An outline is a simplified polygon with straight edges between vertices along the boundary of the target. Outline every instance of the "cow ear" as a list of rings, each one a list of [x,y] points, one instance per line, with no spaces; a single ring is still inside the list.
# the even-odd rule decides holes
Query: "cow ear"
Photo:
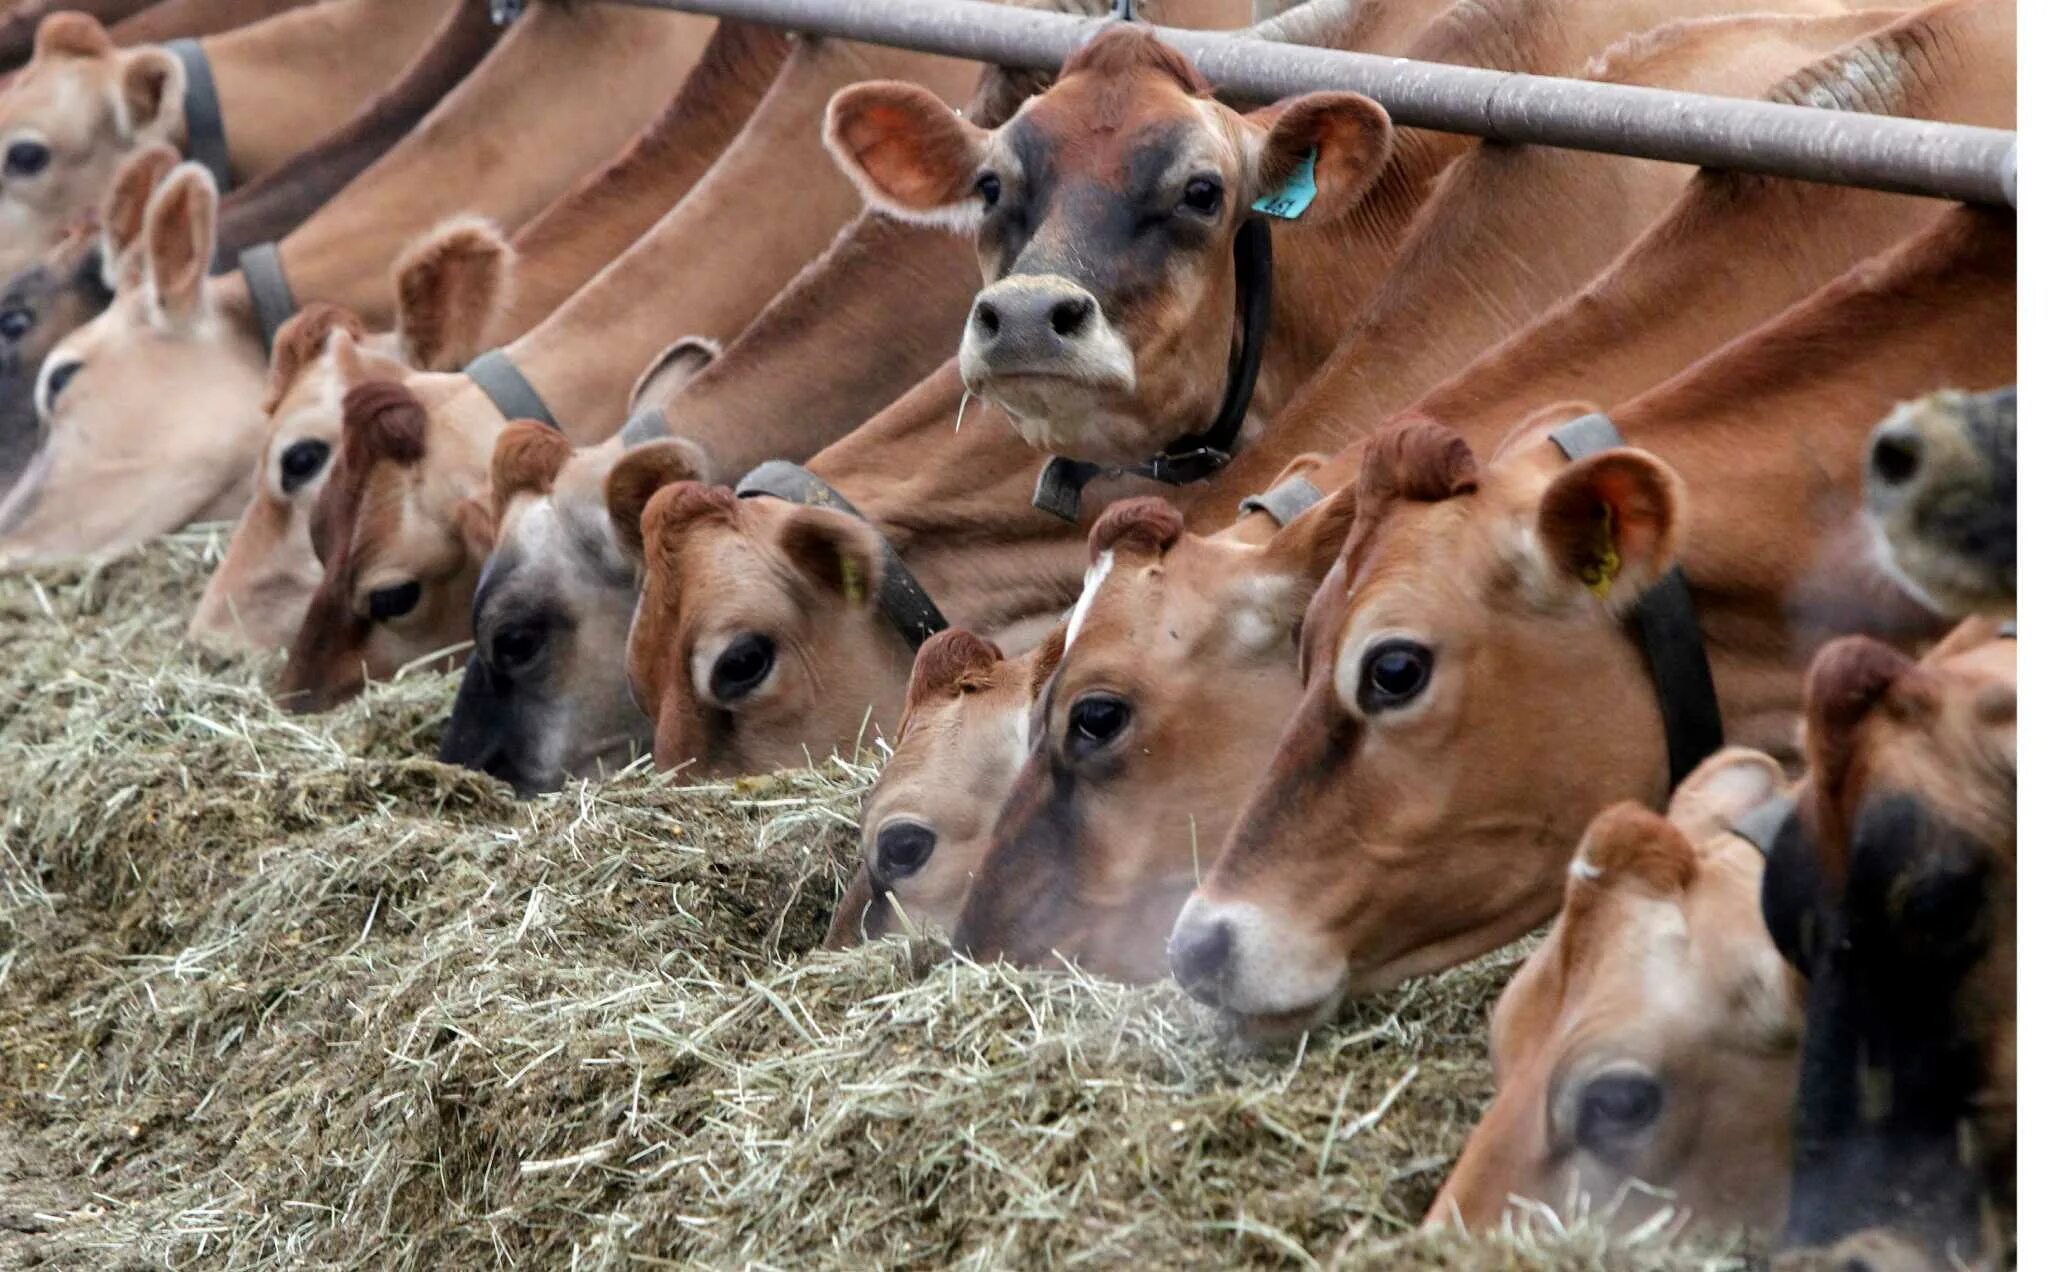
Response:
[[[175,168],[153,195],[145,217],[142,273],[152,304],[150,308],[153,321],[173,330],[187,327],[201,316],[206,302],[205,282],[214,252],[218,196],[212,176],[201,166],[187,162]]]
[[[338,332],[351,340],[360,339],[365,333],[360,321],[350,310],[325,302],[313,302],[296,313],[279,328],[273,343],[266,400],[263,408],[266,415],[274,414],[300,376],[326,352],[331,338]]]
[[[649,407],[659,408],[714,360],[722,349],[717,341],[702,336],[686,336],[677,340],[655,357],[641,374],[629,395],[628,408],[629,417]]]
[[[64,10],[48,14],[37,27],[33,55],[36,60],[61,57],[94,57],[112,54],[116,49],[111,37],[99,20],[84,12]]]
[[[1728,747],[1708,758],[1681,783],[1669,801],[1669,819],[1696,842],[1727,830],[1747,814],[1781,793],[1786,787],[1786,776],[1777,761],[1765,753],[1748,748]]]
[[[398,340],[402,358],[410,365],[421,370],[455,371],[485,350],[490,330],[510,292],[513,250],[497,227],[479,217],[461,217],[426,234],[402,255],[394,270]]]
[[[642,514],[655,493],[664,486],[677,482],[701,480],[707,466],[700,448],[682,439],[667,438],[632,447],[615,462],[605,482],[606,507],[616,541],[629,560],[638,561],[644,557]]]
[[[1681,539],[1682,493],[1679,479],[1667,465],[1644,451],[1624,449],[1599,453],[1571,464],[1553,479],[1541,498],[1537,516],[1537,538],[1554,565],[1567,579],[1616,609],[1624,609],[1673,567]]]
[[[117,129],[125,138],[146,141],[167,141],[183,123],[183,102],[186,85],[183,65],[175,56],[160,48],[143,48],[125,55],[116,87],[115,105]]]
[[[574,453],[574,446],[558,431],[532,419],[511,422],[500,434],[494,447],[490,468],[490,514],[494,527],[501,523],[507,505],[522,493],[545,494],[552,489],[555,478]]]
[[[962,229],[972,228],[978,207],[975,183],[986,155],[989,133],[959,116],[928,88],[899,82],[879,82],[851,85],[834,95],[826,113],[825,142],[843,169],[872,205],[911,220],[944,223]]]
[[[952,698],[972,689],[985,687],[991,673],[1002,660],[1001,650],[992,642],[965,628],[950,627],[934,635],[919,648],[913,663],[904,714],[905,721],[924,702],[936,697]]]
[[[837,596],[859,609],[873,606],[884,568],[874,531],[853,517],[830,509],[797,506],[780,530],[780,547],[799,572],[825,593]]]
[[[110,289],[117,289],[128,270],[124,267],[136,264],[130,250],[142,239],[149,202],[156,188],[180,160],[176,151],[168,145],[159,143],[143,147],[129,156],[119,167],[102,205],[101,217],[102,277]]]
[[[1049,631],[1033,652],[1028,692],[1034,703],[1059,666],[1066,648],[1069,620],[1063,618]]]
[[[465,548],[472,562],[487,561],[495,549],[496,531],[496,519],[491,508],[487,507],[483,498],[473,496],[462,500],[456,506],[458,529]]]
[[[1278,532],[1264,549],[1264,555],[1276,571],[1286,573],[1314,585],[1331,569],[1340,554],[1353,526],[1357,504],[1356,483],[1347,484],[1323,498]]]
[[[1253,170],[1255,175],[1254,206],[1272,215],[1306,224],[1330,224],[1351,212],[1371,188],[1391,156],[1393,127],[1387,113],[1377,102],[1356,93],[1328,91],[1307,94],[1268,106],[1247,118],[1265,133]]]

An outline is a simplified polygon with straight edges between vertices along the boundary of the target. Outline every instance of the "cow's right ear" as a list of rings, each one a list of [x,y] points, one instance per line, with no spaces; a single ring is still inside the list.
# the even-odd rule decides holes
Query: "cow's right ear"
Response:
[[[848,86],[833,97],[826,112],[825,143],[842,168],[861,189],[869,204],[907,219],[971,229],[983,202],[976,186],[988,148],[989,132],[963,118],[926,87],[898,82],[872,82]]]
[[[49,14],[38,24],[33,53],[35,60],[63,57],[83,58],[110,55],[116,50],[113,40],[103,25],[89,14],[70,10],[61,10]]]
[[[606,508],[617,544],[627,559],[637,563],[644,558],[642,515],[648,503],[662,487],[677,482],[701,480],[707,466],[701,449],[693,443],[677,438],[666,438],[634,446],[615,462],[605,482]]]
[[[140,269],[130,250],[142,237],[147,209],[155,189],[179,162],[179,155],[170,145],[158,143],[140,148],[120,165],[101,207],[101,276],[110,290],[118,289],[129,267]]]

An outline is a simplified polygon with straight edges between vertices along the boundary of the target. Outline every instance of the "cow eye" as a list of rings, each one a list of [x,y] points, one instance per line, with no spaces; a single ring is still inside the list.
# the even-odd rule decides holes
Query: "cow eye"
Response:
[[[18,341],[25,337],[35,326],[35,316],[29,309],[19,306],[0,310],[0,336],[12,341]]]
[[[1409,640],[1388,640],[1375,645],[1365,653],[1360,681],[1360,706],[1368,712],[1398,707],[1414,699],[1428,686],[1432,669],[1432,655],[1426,647]]]
[[[6,149],[4,162],[6,175],[19,177],[32,176],[44,170],[50,161],[51,153],[48,146],[38,141],[21,140],[13,143]]]
[[[1202,215],[1209,215],[1217,211],[1221,204],[1223,190],[1220,182],[1211,177],[1195,177],[1188,182],[1182,197],[1183,205]]]
[[[409,614],[417,605],[421,596],[421,585],[415,580],[375,590],[369,594],[368,605],[370,617],[376,621],[387,621]]]
[[[994,173],[983,173],[975,180],[975,188],[980,195],[986,207],[992,208],[999,202],[1002,191],[1000,179]]]
[[[51,366],[44,377],[41,408],[46,419],[52,416],[60,395],[82,367],[82,362],[72,359]]]
[[[915,873],[923,867],[930,858],[936,846],[936,834],[931,828],[913,821],[898,821],[883,827],[877,836],[875,854],[877,875],[886,883],[896,882]]]
[[[530,664],[539,653],[545,642],[545,631],[536,623],[519,623],[501,630],[493,638],[490,649],[490,659],[495,668],[502,672],[512,672]]]
[[[1662,1086],[1654,1077],[1638,1072],[1602,1074],[1586,1084],[1579,1094],[1576,1127],[1577,1138],[1586,1147],[1597,1149],[1622,1146],[1651,1126],[1661,1113],[1664,1101]]]
[[[746,633],[734,639],[719,656],[711,671],[710,686],[713,696],[722,703],[732,703],[758,688],[767,678],[775,665],[776,651],[774,643],[769,637],[756,633]]]
[[[1126,729],[1131,715],[1130,706],[1120,698],[1104,694],[1095,694],[1079,699],[1069,710],[1069,743],[1077,753],[1086,753],[1112,741]]]
[[[330,447],[324,440],[306,439],[295,443],[286,449],[280,457],[280,485],[287,495],[302,487],[322,470],[330,454]]]

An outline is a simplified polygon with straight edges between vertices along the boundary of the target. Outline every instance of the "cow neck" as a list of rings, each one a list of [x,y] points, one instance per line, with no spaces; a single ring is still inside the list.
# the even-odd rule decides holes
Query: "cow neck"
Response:
[[[1788,722],[1799,716],[1804,658],[1828,637],[1862,631],[1910,648],[1939,636],[1943,625],[1879,575],[1870,563],[1862,517],[1862,472],[1868,433],[1895,403],[1946,386],[1980,390],[2011,382],[2016,361],[2012,214],[1958,207],[1921,236],[1854,270],[1752,334],[1611,413],[1628,442],[1667,463],[1683,480],[1687,510],[1683,551],[1731,740],[1796,759]]]

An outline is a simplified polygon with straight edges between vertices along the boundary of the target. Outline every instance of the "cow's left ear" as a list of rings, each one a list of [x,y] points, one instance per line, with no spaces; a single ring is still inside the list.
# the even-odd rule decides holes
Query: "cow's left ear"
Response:
[[[1536,529],[1542,549],[1573,587],[1582,588],[1613,608],[1624,609],[1673,567],[1681,540],[1682,486],[1676,474],[1660,460],[1641,450],[1619,449],[1594,455],[1570,464],[1551,481],[1539,504]]]
[[[922,86],[898,82],[872,82],[849,86],[833,96],[826,113],[824,136],[827,147],[870,204],[908,219],[970,228],[979,206],[975,183],[987,150],[989,133],[959,115],[940,98]]]
[[[115,98],[116,122],[122,136],[141,142],[167,141],[183,126],[183,102],[186,89],[183,65],[174,55],[160,48],[143,48],[124,54]]]
[[[781,530],[780,547],[801,573],[826,594],[839,596],[858,609],[873,605],[883,572],[881,556],[874,539],[874,531],[853,517],[828,508],[798,507]]]
[[[1727,830],[1752,811],[1781,794],[1787,787],[1786,777],[1779,763],[1770,755],[1749,748],[1727,747],[1706,759],[1672,792],[1667,817],[1695,842]]]
[[[1375,101],[1356,93],[1325,91],[1288,99],[1256,111],[1247,119],[1264,133],[1255,164],[1254,207],[1267,214],[1308,224],[1328,224],[1350,213],[1372,187],[1392,153],[1393,124],[1384,109]]]

